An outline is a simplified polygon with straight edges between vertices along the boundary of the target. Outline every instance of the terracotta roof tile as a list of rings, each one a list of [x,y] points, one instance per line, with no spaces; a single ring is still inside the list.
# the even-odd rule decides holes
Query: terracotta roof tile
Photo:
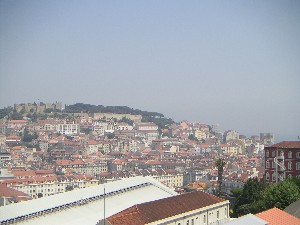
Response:
[[[271,146],[271,148],[299,148],[300,150],[300,141],[284,141],[279,143],[278,143]]]
[[[22,200],[30,200],[31,198],[30,196],[25,193],[14,189],[9,187],[5,187],[7,186],[3,184],[0,184],[0,196],[8,197],[23,198],[21,199],[17,199],[21,201]]]
[[[197,209],[225,201],[225,200],[209,194],[199,191],[193,192],[176,196],[136,205],[122,211],[106,219],[113,225],[140,225],[149,223],[166,218]]]
[[[273,208],[260,213],[256,214],[256,216],[268,222],[268,225],[282,225],[286,224],[293,225],[300,225],[300,219],[297,218],[289,214],[284,211],[277,208]]]

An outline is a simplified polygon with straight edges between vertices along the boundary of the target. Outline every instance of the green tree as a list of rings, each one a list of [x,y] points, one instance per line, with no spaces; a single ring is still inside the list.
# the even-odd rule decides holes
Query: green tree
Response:
[[[237,198],[242,194],[243,190],[242,188],[233,188],[229,191],[231,191],[232,196]]]
[[[29,132],[27,128],[25,128],[23,134],[22,142],[31,142],[33,138],[33,137]]]
[[[111,133],[107,133],[106,135],[108,139],[112,139],[115,138],[115,134]]]
[[[198,140],[195,136],[194,134],[189,134],[188,138],[189,140],[198,141]]]
[[[241,216],[253,212],[251,211],[256,211],[256,207],[262,208],[262,205],[264,205],[264,194],[265,186],[263,183],[259,182],[257,178],[252,178],[248,179],[243,188],[243,190],[240,196],[238,197],[236,202],[233,208],[234,216]],[[255,203],[259,201],[263,201],[259,203]]]
[[[68,185],[67,185],[65,189],[67,191],[65,192],[70,191],[74,190],[74,186]]]
[[[222,189],[221,191],[223,180],[223,175],[224,167],[226,164],[226,163],[223,159],[219,158],[216,162],[216,166],[218,170],[218,194],[221,195],[222,193]]]
[[[23,115],[20,113],[15,111],[11,114],[10,119],[15,120],[19,120],[23,119]]]
[[[278,183],[270,185],[267,189],[265,195],[266,204],[267,208],[271,208],[276,207],[280,209],[283,209],[292,203],[298,200],[300,196],[300,190],[298,186],[292,181],[288,179]]]
[[[43,196],[43,194],[42,193],[38,193],[38,198],[44,197]]]
[[[0,119],[5,118],[3,117],[8,116],[12,111],[13,113],[13,108],[11,107],[5,107],[7,108],[0,109]]]

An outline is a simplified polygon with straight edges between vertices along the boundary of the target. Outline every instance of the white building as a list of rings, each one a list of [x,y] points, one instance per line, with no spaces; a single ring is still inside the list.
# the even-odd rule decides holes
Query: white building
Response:
[[[59,134],[71,135],[75,135],[79,133],[79,124],[72,123],[72,124],[65,123],[63,124],[57,124],[56,127],[56,132],[61,133]]]
[[[82,189],[79,189],[63,193],[16,204],[4,206],[0,208],[0,223],[11,222],[16,222],[20,225],[24,224],[29,225],[43,224],[44,225],[63,225],[67,224],[78,225],[94,225],[105,217],[108,217],[134,205],[155,200],[177,195],[176,193],[153,179],[142,177],[134,177]],[[104,213],[104,205],[105,207],[105,216]],[[105,205],[104,202],[104,196],[105,198]]]
[[[130,125],[126,123],[118,123],[115,128],[117,129],[115,130],[133,130],[133,126]]]
[[[239,133],[237,131],[233,130],[228,130],[230,131],[226,131],[225,134],[225,138],[226,142],[233,140],[238,140],[239,138]]]
[[[1,182],[2,184],[6,185],[6,186],[25,193],[29,195],[31,198],[35,198],[48,196],[60,193],[66,192],[66,187],[70,186],[74,188],[84,188],[99,184],[99,180],[94,180],[93,177],[90,177],[82,175],[75,175],[76,177],[71,179],[67,177],[57,177],[53,176],[49,177],[37,177],[18,179],[8,179]]]
[[[184,183],[184,178],[183,174],[160,174],[162,175],[157,175],[151,176],[151,177],[160,182],[164,184],[169,187],[169,188],[174,189],[177,187],[182,187]]]
[[[146,146],[150,146],[151,145],[153,140],[156,140],[159,136],[159,132],[156,130],[137,130],[136,135],[138,137],[140,137],[144,139],[146,144],[148,145]]]
[[[146,122],[144,123],[140,123],[136,124],[136,129],[142,131],[154,131],[158,130],[158,126],[154,123],[150,122]]]

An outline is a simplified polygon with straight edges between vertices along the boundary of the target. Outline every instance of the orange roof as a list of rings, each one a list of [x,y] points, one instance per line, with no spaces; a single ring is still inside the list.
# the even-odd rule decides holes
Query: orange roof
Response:
[[[141,204],[135,205],[107,218],[110,224],[115,225],[141,225],[145,224],[152,223],[159,220],[170,217],[190,211],[225,201],[225,200],[209,194],[199,191],[184,194],[175,196]]]
[[[68,168],[65,170],[65,174],[69,174],[74,173],[74,170],[70,168]]]
[[[149,160],[144,164],[151,165],[161,165],[162,163],[160,161],[156,160]]]
[[[21,137],[17,136],[8,136],[7,135],[6,140],[21,140]]]
[[[23,170],[16,170],[14,171],[13,172],[14,176],[18,177],[22,176],[20,177],[25,176],[35,176],[36,174],[36,172],[32,170],[23,171],[25,170],[21,171]]]
[[[51,144],[55,144],[59,142],[58,141],[54,139],[52,139],[48,141],[50,145]]]
[[[78,165],[81,164],[79,165],[85,164],[83,160],[79,159],[77,159],[71,162],[72,165]]]
[[[274,209],[270,209],[257,214],[255,215],[258,217],[268,222],[268,225],[280,225],[287,224],[296,225],[300,225],[300,219],[289,214],[284,211],[277,208],[272,208]]]
[[[0,196],[9,197],[21,198],[22,197],[22,200],[29,200],[32,198],[27,194],[25,193],[14,189],[9,187],[5,187],[7,186],[3,184],[0,184]],[[18,199],[19,202],[21,199]]]
[[[43,175],[56,174],[51,170],[37,170],[34,172],[38,175]]]
[[[89,140],[88,143],[88,145],[97,145],[97,141],[93,140]]]
[[[271,148],[300,148],[300,141],[285,141],[281,142],[271,146]]]
[[[11,120],[7,122],[11,123],[25,123],[28,121],[22,120]]]
[[[27,148],[23,146],[14,146],[10,149],[15,150],[22,150],[22,148]]]
[[[73,161],[69,160],[56,160],[56,164],[59,165],[68,165]]]

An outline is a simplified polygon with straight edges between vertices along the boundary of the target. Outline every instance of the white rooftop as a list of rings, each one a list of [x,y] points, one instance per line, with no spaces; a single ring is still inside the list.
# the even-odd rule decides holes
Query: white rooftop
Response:
[[[40,215],[22,220],[18,220],[17,224],[32,224],[55,225],[59,224],[86,225],[94,225],[100,220],[104,219],[104,200],[103,196],[105,187],[106,198],[105,199],[105,217],[108,217],[127,208],[137,204],[164,198],[176,195],[176,192],[173,191],[150,177],[133,177],[91,187],[83,189],[79,189],[72,191],[50,196],[0,207],[0,222],[1,222],[47,210],[50,211]],[[62,207],[52,212],[50,212],[54,207]],[[96,198],[93,200],[87,201],[92,198]],[[73,203],[68,206],[65,205]]]
[[[232,220],[231,221],[224,224],[225,225],[266,225],[269,223],[252,214],[248,214],[246,215],[245,215],[236,219]]]

